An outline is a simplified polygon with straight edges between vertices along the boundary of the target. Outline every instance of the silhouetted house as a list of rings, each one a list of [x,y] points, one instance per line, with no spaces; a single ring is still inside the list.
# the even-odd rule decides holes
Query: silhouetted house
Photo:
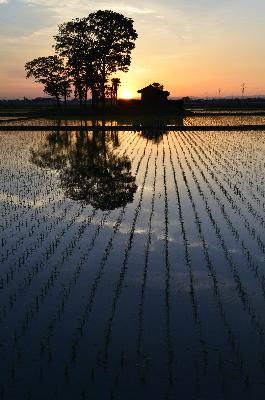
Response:
[[[144,106],[152,107],[157,106],[166,105],[168,101],[168,96],[171,94],[167,91],[165,91],[162,89],[154,86],[154,85],[150,85],[138,91],[141,95],[141,101]]]

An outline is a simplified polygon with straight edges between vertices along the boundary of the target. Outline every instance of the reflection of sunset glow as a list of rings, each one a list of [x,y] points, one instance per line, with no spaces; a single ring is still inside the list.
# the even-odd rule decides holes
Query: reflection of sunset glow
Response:
[[[131,99],[133,96],[132,92],[130,90],[124,89],[123,89],[120,94],[119,97],[122,99]]]

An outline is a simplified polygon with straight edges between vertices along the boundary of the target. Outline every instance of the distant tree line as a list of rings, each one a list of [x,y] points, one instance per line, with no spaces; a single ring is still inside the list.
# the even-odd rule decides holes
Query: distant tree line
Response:
[[[135,46],[135,41],[138,36],[133,24],[133,20],[119,13],[109,10],[99,10],[81,19],[77,18],[59,25],[58,33],[54,36],[55,42],[55,54],[47,57],[40,57],[26,63],[25,68],[27,78],[33,77],[36,82],[44,85],[44,92],[56,98],[58,105],[63,98],[65,102],[73,91],[75,98],[79,99],[80,106],[85,105],[90,93],[93,105],[100,103],[105,105],[107,99],[116,100],[120,79],[112,76],[119,71],[127,72],[131,63],[131,53]]]

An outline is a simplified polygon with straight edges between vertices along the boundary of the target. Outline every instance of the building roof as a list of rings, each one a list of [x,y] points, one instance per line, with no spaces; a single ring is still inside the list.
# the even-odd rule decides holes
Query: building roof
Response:
[[[158,88],[152,85],[149,85],[144,88],[139,90],[138,89],[138,93],[142,93],[141,94],[149,92],[149,93],[153,92],[154,93],[160,93],[164,95],[162,96],[168,96],[171,94],[167,91],[165,91]]]

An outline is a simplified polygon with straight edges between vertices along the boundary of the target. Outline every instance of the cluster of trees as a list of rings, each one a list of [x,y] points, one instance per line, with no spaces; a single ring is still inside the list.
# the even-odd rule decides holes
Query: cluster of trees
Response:
[[[138,36],[133,24],[133,20],[119,13],[109,10],[100,10],[80,19],[78,18],[59,25],[58,33],[54,36],[55,42],[55,55],[47,57],[40,57],[26,63],[25,68],[27,78],[33,77],[36,82],[44,85],[44,92],[56,98],[59,105],[61,97],[65,100],[69,97],[73,89],[75,97],[79,99],[80,105],[85,105],[90,92],[93,104],[100,102],[104,105],[106,102],[106,98],[117,99],[117,93],[120,82],[119,78],[110,78],[119,71],[127,72],[131,62],[131,53],[135,46],[135,41]]]

